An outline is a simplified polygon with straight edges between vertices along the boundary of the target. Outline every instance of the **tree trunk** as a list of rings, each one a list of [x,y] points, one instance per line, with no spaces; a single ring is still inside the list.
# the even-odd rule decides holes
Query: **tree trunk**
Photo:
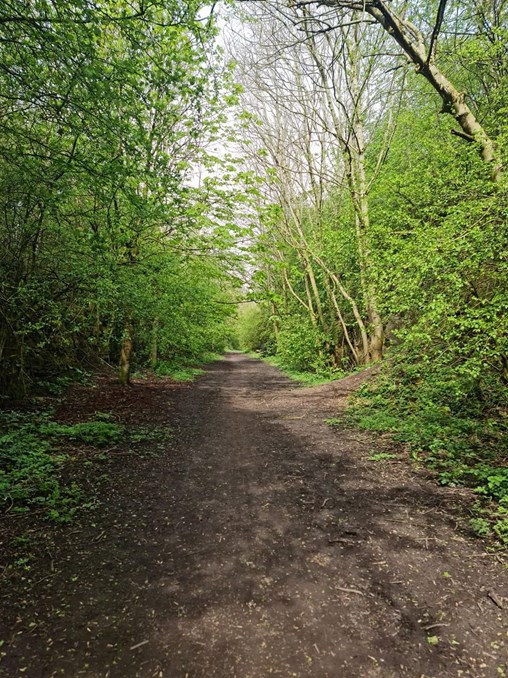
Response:
[[[273,325],[274,337],[276,345],[277,345],[279,338],[279,331],[277,319],[277,309],[275,303],[272,301],[270,305],[271,307],[272,319]]]
[[[384,350],[384,344],[385,336],[384,327],[380,317],[377,313],[373,318],[370,335],[370,346],[369,344],[370,360],[373,362],[379,361],[383,358]]]
[[[158,342],[159,324],[160,322],[158,317],[155,317],[153,321],[152,328],[152,332],[150,354],[150,362],[149,360],[150,367],[153,371],[157,367],[158,357]]]
[[[125,328],[121,347],[119,367],[119,373],[118,375],[119,381],[122,385],[126,385],[130,384],[130,360],[133,348],[132,331],[132,326],[129,322]]]

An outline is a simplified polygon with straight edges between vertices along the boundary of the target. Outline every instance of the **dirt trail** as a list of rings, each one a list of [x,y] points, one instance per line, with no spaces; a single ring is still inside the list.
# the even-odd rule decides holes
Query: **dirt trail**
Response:
[[[163,457],[136,463],[125,459],[118,467],[116,487],[89,525],[62,533],[62,543],[55,546],[46,580],[33,587],[17,612],[9,610],[10,634],[0,672],[4,676],[42,676],[220,678],[310,677],[315,678],[496,676],[508,675],[508,591],[506,569],[461,529],[452,505],[460,492],[437,487],[424,472],[415,473],[403,460],[385,463],[368,461],[369,452],[383,449],[358,432],[336,431],[323,423],[358,377],[315,389],[297,389],[272,366],[232,353],[224,361],[213,365],[197,383],[174,392],[164,405],[159,401],[157,416],[177,425],[178,441]],[[489,597],[490,591],[503,604],[504,610]]]

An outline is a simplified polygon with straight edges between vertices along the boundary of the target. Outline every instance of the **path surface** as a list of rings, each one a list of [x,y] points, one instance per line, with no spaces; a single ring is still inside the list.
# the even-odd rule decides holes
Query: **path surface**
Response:
[[[457,493],[437,486],[422,472],[415,472],[403,461],[384,463],[368,461],[374,443],[357,432],[337,431],[324,424],[352,383],[298,390],[273,367],[233,353],[215,365],[198,382],[175,393],[172,401],[159,401],[158,414],[178,424],[178,443],[161,458],[118,469],[120,488],[103,499],[105,507],[90,524],[53,555],[54,571],[48,571],[48,581],[32,590],[17,625],[20,630],[0,667],[3,676],[226,678],[307,677],[311,678],[502,676],[507,658],[508,589],[506,571],[494,556],[484,554],[482,543],[463,534],[451,506]],[[503,610],[489,597],[489,591],[506,601]],[[28,619],[37,623],[31,633]]]

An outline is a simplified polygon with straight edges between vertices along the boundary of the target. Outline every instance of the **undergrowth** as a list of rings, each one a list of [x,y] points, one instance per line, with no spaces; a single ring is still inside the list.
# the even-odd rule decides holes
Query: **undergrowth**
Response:
[[[59,397],[63,396],[71,384],[75,383],[79,383],[83,384],[90,383],[91,373],[83,369],[76,367],[68,367],[63,374],[48,376],[44,379],[38,379],[34,381],[32,387],[34,395],[39,395]]]
[[[508,545],[508,445],[506,408],[502,400],[507,396],[494,384],[458,383],[456,374],[441,373],[439,380],[415,378],[406,366],[404,371],[393,369],[360,388],[352,399],[349,414],[352,423],[362,429],[389,432],[393,438],[406,444],[413,458],[436,470],[439,482],[445,486],[470,486],[480,497],[490,500],[477,502],[471,526],[479,535],[493,536]],[[489,399],[481,397],[484,389],[488,389]]]
[[[68,468],[75,463],[81,463],[85,466],[108,459],[108,448],[125,441],[134,450],[140,441],[160,441],[163,435],[158,429],[138,428],[126,431],[125,427],[110,420],[110,415],[97,413],[92,421],[66,425],[53,420],[50,412],[26,413],[11,411],[0,413],[0,509],[14,513],[24,513],[34,510],[41,512],[45,518],[62,523],[70,522],[79,508],[86,505],[86,497],[76,481],[65,479],[74,475]]]

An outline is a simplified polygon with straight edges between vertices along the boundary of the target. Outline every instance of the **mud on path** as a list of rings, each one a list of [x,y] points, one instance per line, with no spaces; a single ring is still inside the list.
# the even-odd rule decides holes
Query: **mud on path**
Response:
[[[307,677],[311,678],[508,676],[508,591],[506,568],[461,526],[465,500],[458,490],[439,488],[423,471],[417,472],[403,460],[373,463],[367,457],[386,448],[383,438],[328,427],[323,420],[333,415],[359,376],[322,387],[298,390],[272,366],[232,353],[193,385],[154,395],[154,419],[176,425],[177,442],[157,459],[122,458],[115,466],[114,486],[103,492],[100,509],[79,526],[62,529],[40,574],[44,581],[34,581],[19,600],[20,590],[2,591],[2,676],[226,678]]]

